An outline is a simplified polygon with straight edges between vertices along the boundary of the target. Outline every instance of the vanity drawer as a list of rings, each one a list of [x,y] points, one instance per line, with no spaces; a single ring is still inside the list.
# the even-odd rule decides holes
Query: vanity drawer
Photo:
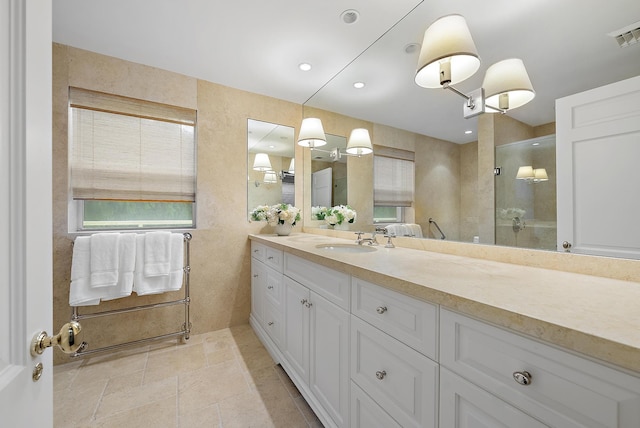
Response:
[[[432,359],[437,361],[438,325],[438,306],[421,301],[357,278],[352,278],[352,313],[357,316]]]
[[[255,241],[251,241],[251,253],[252,257],[264,263],[268,266],[274,269],[279,272],[283,272],[283,251]]]
[[[397,422],[404,427],[437,427],[437,403],[438,365],[426,357],[356,317],[351,316],[351,379]]]
[[[263,327],[279,349],[282,346],[284,330],[283,319],[282,313],[279,308],[274,305],[268,298],[265,302],[264,322]]]
[[[637,427],[640,420],[640,378],[626,374],[548,345],[441,308],[440,313],[440,364],[547,424],[559,427]],[[520,373],[521,383],[516,382],[516,373]],[[524,374],[531,382],[524,382]]]
[[[372,399],[353,382],[351,382],[351,400],[350,404],[351,408],[351,428],[401,428],[401,426],[392,418]]]
[[[350,276],[344,273],[336,271],[294,255],[287,253],[284,256],[284,274],[305,286],[348,312],[350,309]]]
[[[263,275],[266,275],[266,280],[264,286],[264,294],[267,298],[273,304],[280,310],[282,300],[283,286],[283,274],[273,269],[267,267],[264,271]]]
[[[265,260],[265,257],[267,246],[262,244],[255,241],[251,241],[251,256],[256,259],[262,262],[266,261]]]

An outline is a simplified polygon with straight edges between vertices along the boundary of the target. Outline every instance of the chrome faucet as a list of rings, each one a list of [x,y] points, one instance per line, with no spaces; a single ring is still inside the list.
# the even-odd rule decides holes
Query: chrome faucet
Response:
[[[376,232],[372,232],[372,236],[369,238],[362,238],[362,236],[364,232],[355,232],[356,236],[357,234],[356,244],[361,245],[367,241],[368,245],[373,246],[379,245],[376,238]]]

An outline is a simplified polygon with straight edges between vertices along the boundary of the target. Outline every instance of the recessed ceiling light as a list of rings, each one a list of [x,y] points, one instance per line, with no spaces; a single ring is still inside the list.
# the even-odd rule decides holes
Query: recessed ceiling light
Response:
[[[467,130],[466,129],[465,134],[471,134],[474,132],[471,130]]]
[[[365,83],[363,82],[356,82],[353,84],[354,88],[359,89],[363,88],[365,87]]]
[[[358,11],[353,9],[349,9],[342,12],[340,16],[343,22],[347,24],[352,24],[358,21],[359,17],[359,13]]]
[[[407,44],[404,49],[406,54],[411,54],[420,50],[421,46],[419,43],[409,43],[411,44]]]
[[[299,69],[303,71],[310,71],[312,67],[311,64],[307,63],[303,63],[299,64]]]

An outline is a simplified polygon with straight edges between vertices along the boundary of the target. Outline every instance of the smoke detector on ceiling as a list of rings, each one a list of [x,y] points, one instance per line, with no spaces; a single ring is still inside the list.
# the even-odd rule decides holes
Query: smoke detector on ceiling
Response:
[[[349,9],[342,12],[340,16],[341,20],[346,24],[353,24],[359,20],[359,12],[353,9]]]
[[[618,30],[608,33],[609,36],[615,38],[620,48],[621,47],[626,47],[636,43],[640,40],[640,21],[635,23]]]

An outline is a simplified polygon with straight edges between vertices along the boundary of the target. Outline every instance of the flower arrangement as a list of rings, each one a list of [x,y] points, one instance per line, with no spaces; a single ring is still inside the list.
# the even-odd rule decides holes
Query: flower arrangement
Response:
[[[347,205],[338,205],[330,208],[322,207],[312,207],[312,217],[319,220],[324,220],[327,224],[334,225],[340,225],[344,223],[354,223],[356,219],[356,211]]]
[[[293,226],[301,219],[300,209],[299,209],[289,204],[282,203],[270,206],[264,205],[258,206],[250,212],[251,221],[266,221],[271,225],[283,224],[287,223]]]

